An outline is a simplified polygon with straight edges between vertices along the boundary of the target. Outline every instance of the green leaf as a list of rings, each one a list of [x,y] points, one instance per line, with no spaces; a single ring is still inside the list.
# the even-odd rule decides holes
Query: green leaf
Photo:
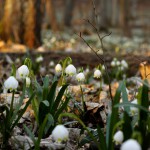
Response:
[[[16,76],[16,67],[13,63],[12,66],[11,76],[17,77]]]
[[[41,125],[42,124],[44,119],[46,115],[47,113],[48,115],[49,109],[49,102],[47,100],[43,100],[45,101],[40,102],[39,109],[38,120],[39,118],[39,125]]]
[[[99,140],[101,150],[107,150],[107,148],[105,139],[104,135],[101,130],[100,126],[98,124],[97,128]]]
[[[53,105],[52,110],[53,112],[57,111],[59,105],[62,100],[62,98],[66,89],[68,86],[69,85],[64,85],[60,90]]]
[[[121,92],[122,88],[122,83],[120,83],[119,87],[116,92],[112,106],[112,111],[110,119],[109,130],[109,134],[107,138],[108,142],[107,141],[108,145],[107,145],[109,150],[113,150],[113,141],[112,143],[113,135],[113,130],[115,126],[115,124],[119,121],[118,108],[114,107],[115,105],[119,103],[120,99]]]
[[[122,98],[124,103],[128,102],[128,97],[125,84],[126,83],[122,82]],[[125,107],[124,109],[128,114],[130,111],[130,107]]]
[[[50,106],[49,104],[49,109],[51,113],[54,102],[56,93],[56,89],[57,87],[58,81],[55,81],[52,85],[50,90],[48,94],[47,101],[48,99]]]
[[[49,76],[45,76],[43,83],[43,100],[46,100],[47,98],[47,97],[49,90]]]
[[[62,107],[59,107],[59,108],[56,112],[54,116],[55,121],[61,113],[67,108],[68,103],[70,99],[70,97],[66,97],[66,98],[65,102],[60,106]]]
[[[27,108],[31,102],[35,95],[35,93],[33,93],[33,94],[27,102],[24,108],[19,111],[21,111],[17,118],[12,125],[10,131],[14,130],[13,129],[18,123],[20,119],[23,115],[25,112]]]
[[[119,107],[130,107],[128,106],[132,107],[136,107],[140,109],[146,113],[148,113],[149,115],[150,112],[144,107],[140,105],[131,103],[129,102],[125,103],[116,104],[114,107],[116,108]]]

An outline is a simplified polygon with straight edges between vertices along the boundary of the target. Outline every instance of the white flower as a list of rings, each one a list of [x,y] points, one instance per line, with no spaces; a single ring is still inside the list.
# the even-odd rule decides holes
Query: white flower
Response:
[[[57,73],[61,73],[62,72],[62,68],[61,64],[57,64],[55,67],[55,72]]]
[[[18,68],[18,72],[19,78],[24,79],[27,77],[28,77],[29,73],[29,70],[27,66],[26,65],[22,65],[22,66]]]
[[[111,64],[112,67],[115,67],[116,66],[116,62],[114,61],[112,61]]]
[[[85,81],[85,77],[84,73],[80,72],[82,73],[78,73],[76,76],[77,81],[78,79],[78,82],[82,82]]]
[[[50,61],[49,66],[54,66],[55,65],[54,61]]]
[[[14,76],[10,76],[4,83],[4,89],[7,90],[5,89],[10,90],[16,90],[18,86],[18,82]]]
[[[100,70],[96,69],[98,70],[95,70],[94,74],[94,78],[100,78],[102,74]]]
[[[75,69],[74,65],[71,64],[67,66],[65,70],[65,73],[68,75],[72,76],[76,74],[76,67]]]
[[[39,63],[43,61],[43,57],[42,56],[38,56],[36,59],[36,62]]]
[[[134,116],[135,113],[138,113],[138,108],[136,107],[130,107],[131,112]],[[138,104],[137,99],[136,99],[131,102],[133,104]]]
[[[121,63],[122,67],[127,68],[128,68],[128,65],[126,61],[124,60],[122,60]]]
[[[122,143],[124,138],[123,132],[121,131],[117,131],[114,136],[113,138],[116,144],[117,145]]]
[[[121,149],[122,150],[142,150],[141,146],[140,145],[137,141],[133,139],[130,139],[126,141],[122,144]]]
[[[31,83],[31,81],[29,77],[26,77],[26,87],[29,87]]]
[[[120,65],[120,61],[116,61],[116,65],[119,66]]]
[[[62,125],[57,125],[52,132],[52,136],[55,141],[59,143],[63,141],[67,141],[68,137],[69,137],[69,133],[66,127]]]

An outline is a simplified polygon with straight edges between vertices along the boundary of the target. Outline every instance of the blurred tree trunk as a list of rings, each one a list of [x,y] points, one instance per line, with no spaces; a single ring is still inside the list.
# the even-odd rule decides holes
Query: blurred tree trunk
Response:
[[[6,0],[5,3],[4,10],[4,14],[2,20],[2,39],[6,41],[9,39],[10,39],[11,32],[12,18],[11,20],[12,9],[13,5],[12,7],[12,0]]]
[[[0,37],[1,39],[2,27],[2,20],[4,13],[4,8],[5,0],[0,0]]]
[[[57,21],[55,14],[55,8],[53,2],[53,0],[46,0],[46,11],[49,17],[50,21],[51,28],[53,31],[57,31],[58,30],[58,26]]]
[[[70,26],[71,24],[71,22],[73,14],[73,10],[75,5],[75,1],[73,0],[66,0],[66,1],[65,5],[66,3],[65,7],[66,5],[65,9],[64,18],[64,23],[66,26]]]

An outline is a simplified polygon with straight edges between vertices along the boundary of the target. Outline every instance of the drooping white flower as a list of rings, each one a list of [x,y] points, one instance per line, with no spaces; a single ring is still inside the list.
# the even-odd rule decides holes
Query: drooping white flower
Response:
[[[55,67],[55,72],[57,73],[61,73],[62,72],[62,68],[61,64],[57,64]]]
[[[128,68],[128,65],[126,61],[124,60],[122,60],[121,63],[122,67],[127,68]]]
[[[134,116],[135,113],[138,113],[138,108],[136,107],[130,107],[131,112]],[[136,99],[131,102],[133,104],[138,104],[137,99]]]
[[[126,141],[122,144],[121,149],[122,150],[142,150],[141,146],[140,145],[137,141],[133,139],[130,139]]]
[[[117,131],[114,136],[113,138],[116,144],[117,145],[122,143],[124,138],[123,132],[121,131]]]
[[[55,65],[54,61],[50,61],[49,66],[54,66]]]
[[[26,87],[29,87],[31,83],[31,81],[29,77],[26,77]]]
[[[10,90],[16,90],[18,86],[18,82],[14,76],[10,76],[4,83],[4,89],[7,90],[5,89]]]
[[[94,74],[94,78],[100,78],[102,74],[100,70],[96,69],[98,70],[95,70]]]
[[[76,74],[76,67],[75,69],[74,65],[71,64],[67,66],[65,70],[65,73],[68,75],[72,76]]]
[[[36,62],[39,63],[43,61],[43,57],[42,56],[38,56],[36,59]]]
[[[84,73],[80,72],[82,73],[78,73],[76,76],[76,78],[78,82],[82,82],[85,81],[85,77]]]
[[[18,72],[19,78],[24,79],[29,76],[29,70],[27,66],[26,65],[22,65],[22,66],[18,68]]]
[[[120,61],[116,61],[116,65],[119,66],[120,65]]]
[[[57,125],[52,132],[52,136],[55,141],[59,143],[63,141],[67,141],[67,140],[69,136],[69,132],[65,126],[63,125]]]
[[[114,67],[116,66],[116,62],[114,60],[111,62],[111,66]]]

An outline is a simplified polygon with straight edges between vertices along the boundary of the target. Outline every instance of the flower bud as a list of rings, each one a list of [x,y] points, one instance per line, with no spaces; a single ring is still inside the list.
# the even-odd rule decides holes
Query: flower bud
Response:
[[[57,73],[61,73],[62,72],[62,68],[61,64],[57,64],[55,67],[55,72]]]
[[[26,87],[29,87],[31,83],[31,81],[29,77],[26,77]]]
[[[18,72],[19,78],[24,79],[27,77],[28,77],[29,73],[29,70],[27,66],[26,65],[22,65],[22,66],[18,68]]]
[[[122,150],[142,150],[141,146],[140,145],[137,141],[133,139],[130,139],[126,141],[122,144],[121,149]]]
[[[76,80],[77,78],[78,82],[82,82],[85,81],[85,77],[84,73],[80,72],[82,73],[80,73],[76,75]]]
[[[135,113],[138,113],[138,108],[136,107],[130,107],[131,112],[134,116]],[[133,104],[138,104],[137,99],[136,99],[131,102]]]
[[[94,74],[94,78],[100,78],[102,74],[100,70],[96,69],[98,70],[95,70]]]
[[[42,56],[38,56],[36,59],[36,62],[39,63],[43,61],[43,57]]]
[[[4,89],[11,90],[16,90],[18,86],[18,82],[14,76],[10,76],[4,83]]]
[[[69,133],[66,127],[62,125],[57,125],[52,132],[52,136],[55,141],[59,143],[63,141],[67,141],[68,137],[69,137]]]
[[[68,75],[72,76],[76,74],[76,67],[75,69],[74,65],[71,64],[67,66],[65,70],[65,73]]]
[[[118,145],[122,143],[124,138],[123,132],[121,131],[117,131],[114,136],[113,138],[115,142],[116,145]]]

